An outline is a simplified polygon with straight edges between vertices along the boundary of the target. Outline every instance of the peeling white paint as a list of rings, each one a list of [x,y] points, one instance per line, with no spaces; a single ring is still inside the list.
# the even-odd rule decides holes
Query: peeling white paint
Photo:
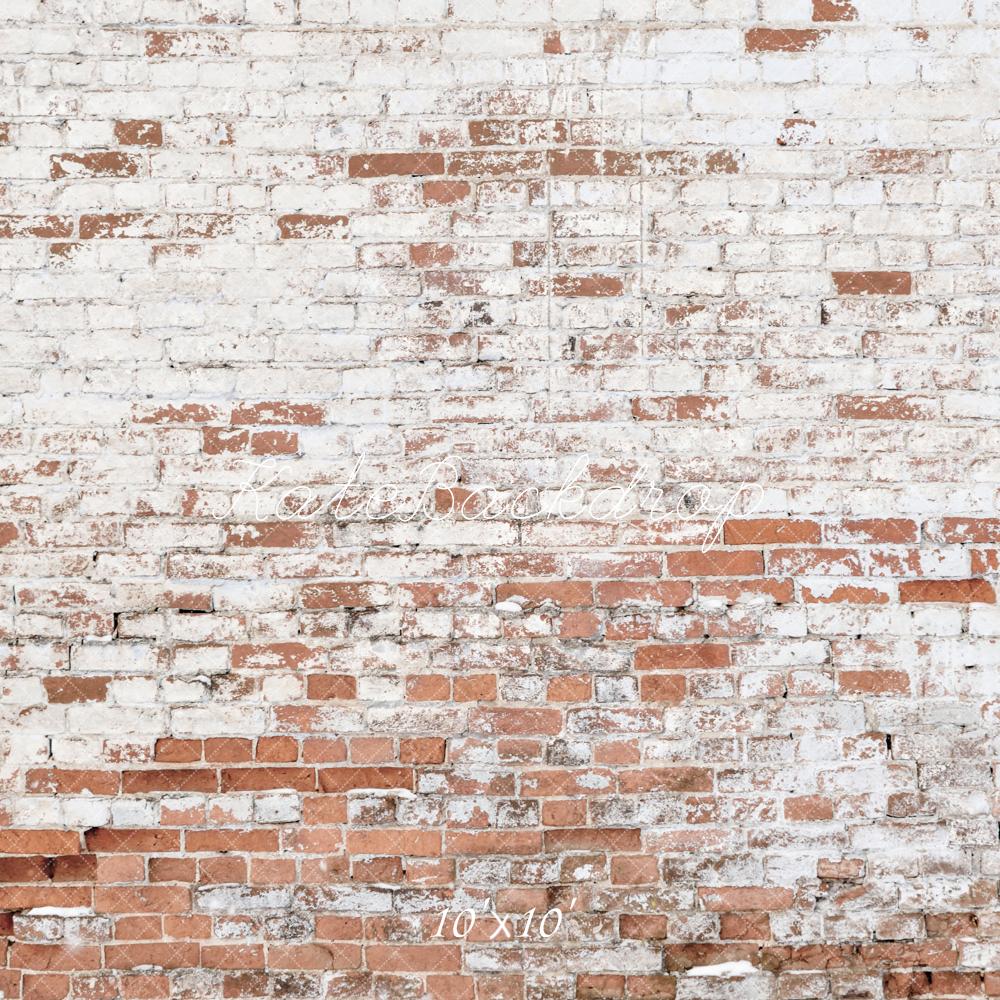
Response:
[[[94,915],[94,911],[90,908],[86,907],[66,907],[44,906],[22,911],[22,916],[52,916],[67,917],[90,916]]]
[[[349,795],[382,796],[389,796],[407,799],[411,799],[416,798],[415,793],[406,788],[367,788],[360,787],[347,790]]]
[[[706,977],[710,976],[730,978],[756,974],[757,970],[749,961],[742,960],[709,966],[694,967],[688,971],[687,976],[693,976]]]

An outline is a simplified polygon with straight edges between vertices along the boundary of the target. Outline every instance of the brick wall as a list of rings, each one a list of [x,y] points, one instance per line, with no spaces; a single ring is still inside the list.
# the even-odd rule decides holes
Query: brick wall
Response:
[[[998,235],[1000,231],[1000,3],[981,0],[3,0],[0,32],[0,996],[22,1000],[306,998],[401,1000],[801,1000],[1000,996],[1000,736]],[[541,516],[534,504],[610,496],[644,476],[652,510]]]

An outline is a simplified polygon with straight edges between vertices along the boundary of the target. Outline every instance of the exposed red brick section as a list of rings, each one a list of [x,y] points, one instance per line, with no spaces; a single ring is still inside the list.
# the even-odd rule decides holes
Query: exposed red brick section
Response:
[[[710,174],[734,174],[739,172],[739,165],[737,157],[732,151],[726,150],[722,150],[709,154],[706,158],[706,171]]]
[[[698,551],[680,552],[671,552],[667,558],[668,571],[671,575],[687,577],[716,576],[755,576],[763,573],[763,561],[760,551],[735,551],[716,550],[705,552]]]
[[[444,173],[444,157],[438,153],[391,153],[351,156],[348,162],[349,176],[361,178],[370,177],[439,175]]]
[[[106,677],[65,677],[54,676],[43,678],[42,682],[46,692],[47,698],[50,704],[62,704],[78,702],[104,701],[107,695],[110,678]]]
[[[845,693],[862,694],[869,693],[886,695],[891,694],[906,695],[910,690],[910,678],[905,671],[879,670],[877,671],[842,671],[838,676],[839,690]]]
[[[910,273],[889,271],[862,271],[858,272],[833,272],[833,279],[838,295],[907,295],[911,293],[912,281]]]
[[[242,403],[233,408],[230,418],[231,425],[273,424],[314,425],[321,424],[325,418],[326,410],[324,406],[313,403],[295,403],[283,401],[270,402]]]
[[[724,536],[726,544],[739,545],[768,544],[790,542],[798,542],[810,544],[819,544],[821,536],[821,527],[816,521],[798,520],[757,519],[759,520],[733,521],[726,522]]]
[[[161,122],[154,120],[143,120],[120,120],[115,123],[114,132],[116,141],[121,145],[132,146],[158,147],[163,145],[163,128]]]
[[[615,276],[607,275],[590,275],[558,274],[553,277],[553,294],[566,297],[599,297],[618,296],[623,293],[623,283],[621,279]]]
[[[858,14],[857,10],[849,0],[813,0],[812,21],[817,22],[840,22],[857,20]]]
[[[699,889],[699,897],[708,911],[729,911],[780,910],[789,908],[794,897],[790,890],[782,888],[719,887]]]
[[[565,150],[554,150],[549,153],[549,170],[554,175],[603,175],[622,176],[637,175],[640,171],[640,159],[638,154],[604,150],[569,149]]]
[[[811,29],[754,28],[747,31],[745,37],[745,45],[747,53],[768,52],[804,52],[815,48],[824,35],[822,31]]]
[[[245,451],[250,441],[250,432],[246,430],[234,430],[229,428],[207,427],[202,430],[202,450],[207,454],[214,455],[226,453],[240,453]]]
[[[45,239],[72,237],[74,230],[74,221],[72,217],[51,215],[34,217],[10,215],[0,215],[0,239],[7,240],[27,236]]]
[[[995,603],[996,598],[993,586],[988,581],[981,579],[968,580],[927,580],[907,581],[900,583],[900,600],[905,603]]]
[[[423,200],[426,205],[437,206],[460,204],[470,197],[472,190],[471,184],[459,181],[427,181],[422,185]]]
[[[947,543],[966,543],[971,542],[991,544],[1000,544],[1000,518],[952,518],[943,518],[940,522],[931,522],[926,525],[929,536],[936,541]]]
[[[637,670],[711,668],[728,666],[730,662],[730,647],[723,644],[705,643],[701,644],[662,646],[643,646],[636,651],[635,664]]]
[[[65,153],[51,157],[51,178],[56,179],[78,177],[133,177],[139,172],[141,161],[133,155],[117,152],[94,152],[81,154]]]

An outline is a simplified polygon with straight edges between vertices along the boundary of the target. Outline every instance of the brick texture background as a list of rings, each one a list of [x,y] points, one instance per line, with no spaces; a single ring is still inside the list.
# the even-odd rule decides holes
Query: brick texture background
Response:
[[[1000,996],[1000,610],[998,251],[1000,247],[1000,4],[993,0],[2,0],[0,33],[0,996],[28,1000],[303,998],[402,1000],[874,1000]],[[497,503],[534,483],[555,490],[580,458],[587,486],[603,489],[648,468],[670,504],[653,516],[519,520]],[[419,483],[430,464],[450,456],[462,486],[432,491],[425,516],[370,517],[358,505],[278,519],[274,501],[292,485],[333,491],[363,458],[352,499],[383,482]],[[681,501],[687,484],[705,484],[719,503],[743,482],[760,484],[758,511],[728,516],[716,546],[701,551],[711,515]],[[218,516],[254,463],[268,461],[267,504]],[[451,920],[466,907],[478,915],[466,939]],[[546,937],[537,919],[555,907],[565,916]],[[473,490],[474,522],[449,509]]]

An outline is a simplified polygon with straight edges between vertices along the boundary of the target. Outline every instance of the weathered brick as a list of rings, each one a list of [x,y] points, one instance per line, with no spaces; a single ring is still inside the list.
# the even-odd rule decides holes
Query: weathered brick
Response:
[[[298,997],[460,1000],[721,1000],[1000,996],[995,580],[1000,572],[997,359],[996,4],[933,0],[896,5],[844,0],[345,3],[341,0],[74,4],[15,1],[3,7],[4,86],[0,136],[0,812],[0,995],[81,1000]]]

